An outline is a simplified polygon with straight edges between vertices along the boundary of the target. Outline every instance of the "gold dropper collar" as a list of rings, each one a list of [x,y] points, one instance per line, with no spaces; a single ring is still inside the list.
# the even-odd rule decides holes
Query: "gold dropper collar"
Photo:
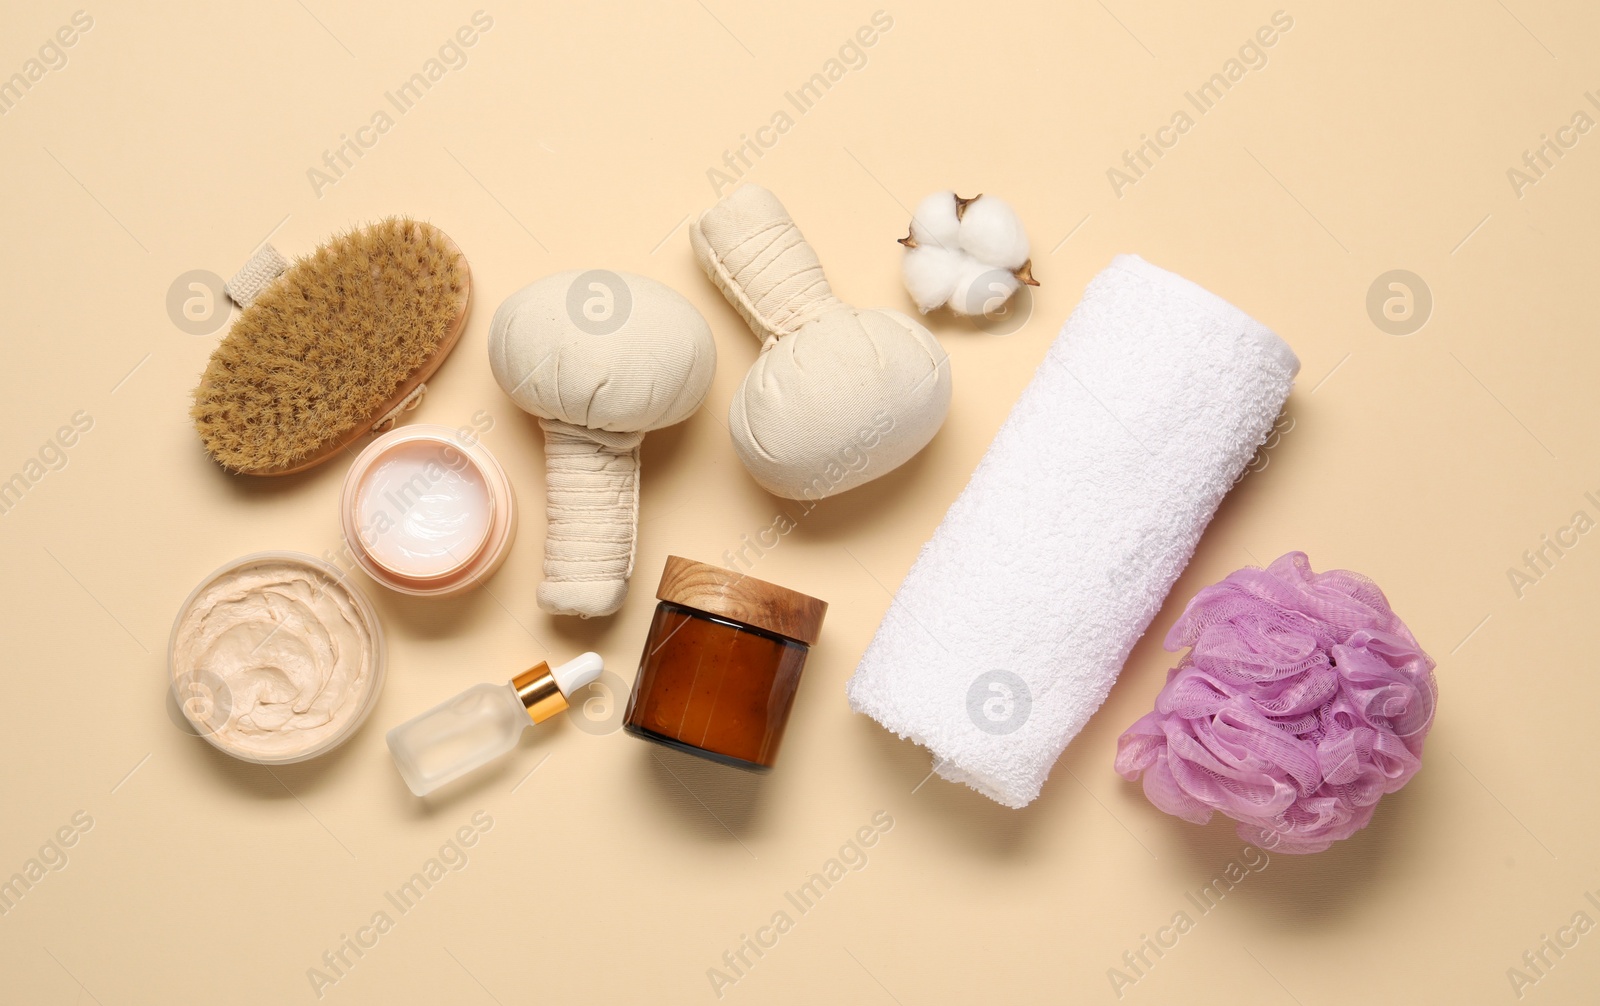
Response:
[[[515,677],[511,683],[533,722],[541,722],[567,709],[570,703],[560,689],[547,662],[542,662]]]

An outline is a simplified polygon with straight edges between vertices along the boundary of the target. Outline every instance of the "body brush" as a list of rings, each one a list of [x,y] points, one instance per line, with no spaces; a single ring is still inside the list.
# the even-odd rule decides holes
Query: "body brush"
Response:
[[[207,451],[228,470],[255,475],[282,475],[302,471],[328,459],[367,433],[380,431],[420,400],[425,381],[436,371],[463,331],[470,303],[470,271],[462,251],[438,227],[405,218],[391,218],[335,238],[292,265],[266,244],[227,285],[228,294],[243,310],[212,355],[195,392],[190,415]]]

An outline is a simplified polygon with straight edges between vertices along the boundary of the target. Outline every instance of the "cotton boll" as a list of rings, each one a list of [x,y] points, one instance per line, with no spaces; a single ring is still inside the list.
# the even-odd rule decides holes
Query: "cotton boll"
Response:
[[[1023,284],[1038,286],[1032,275],[1029,242],[1021,222],[1010,205],[997,197],[980,195],[965,199],[948,190],[925,197],[917,206],[908,236],[899,240],[907,249],[902,269],[903,283],[922,314],[947,305],[955,314],[967,316],[995,315]]]
[[[1009,204],[995,196],[980,196],[966,206],[959,219],[959,243],[961,248],[980,261],[1009,270],[1019,270],[1029,258],[1029,242],[1021,222]]]
[[[982,262],[967,255],[960,266],[948,304],[952,311],[961,315],[973,316],[989,314],[998,310],[1020,286],[1020,281],[1011,271]]]
[[[958,213],[958,199],[952,191],[931,194],[922,200],[914,213],[910,231],[911,238],[915,245],[930,245],[953,249],[958,246],[961,222]]]
[[[903,263],[903,281],[919,311],[924,314],[945,304],[954,292],[964,266],[969,259],[957,249],[928,243],[921,243],[906,252]]]

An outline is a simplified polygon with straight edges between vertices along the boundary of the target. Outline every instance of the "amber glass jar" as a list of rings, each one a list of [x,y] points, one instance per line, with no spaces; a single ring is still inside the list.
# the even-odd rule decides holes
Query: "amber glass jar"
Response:
[[[819,599],[719,567],[669,555],[657,594],[659,599],[628,706],[624,729],[633,735],[737,767],[765,772],[774,763],[810,645],[818,638],[827,604]]]

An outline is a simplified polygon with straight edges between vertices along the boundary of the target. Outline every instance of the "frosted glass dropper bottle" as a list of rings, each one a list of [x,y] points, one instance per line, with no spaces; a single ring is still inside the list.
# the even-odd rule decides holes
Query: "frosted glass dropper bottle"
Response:
[[[604,668],[599,654],[588,651],[552,670],[544,661],[505,684],[478,684],[387,732],[387,742],[400,774],[414,794],[421,797],[515,748],[523,730],[569,708],[568,696],[597,679]]]

